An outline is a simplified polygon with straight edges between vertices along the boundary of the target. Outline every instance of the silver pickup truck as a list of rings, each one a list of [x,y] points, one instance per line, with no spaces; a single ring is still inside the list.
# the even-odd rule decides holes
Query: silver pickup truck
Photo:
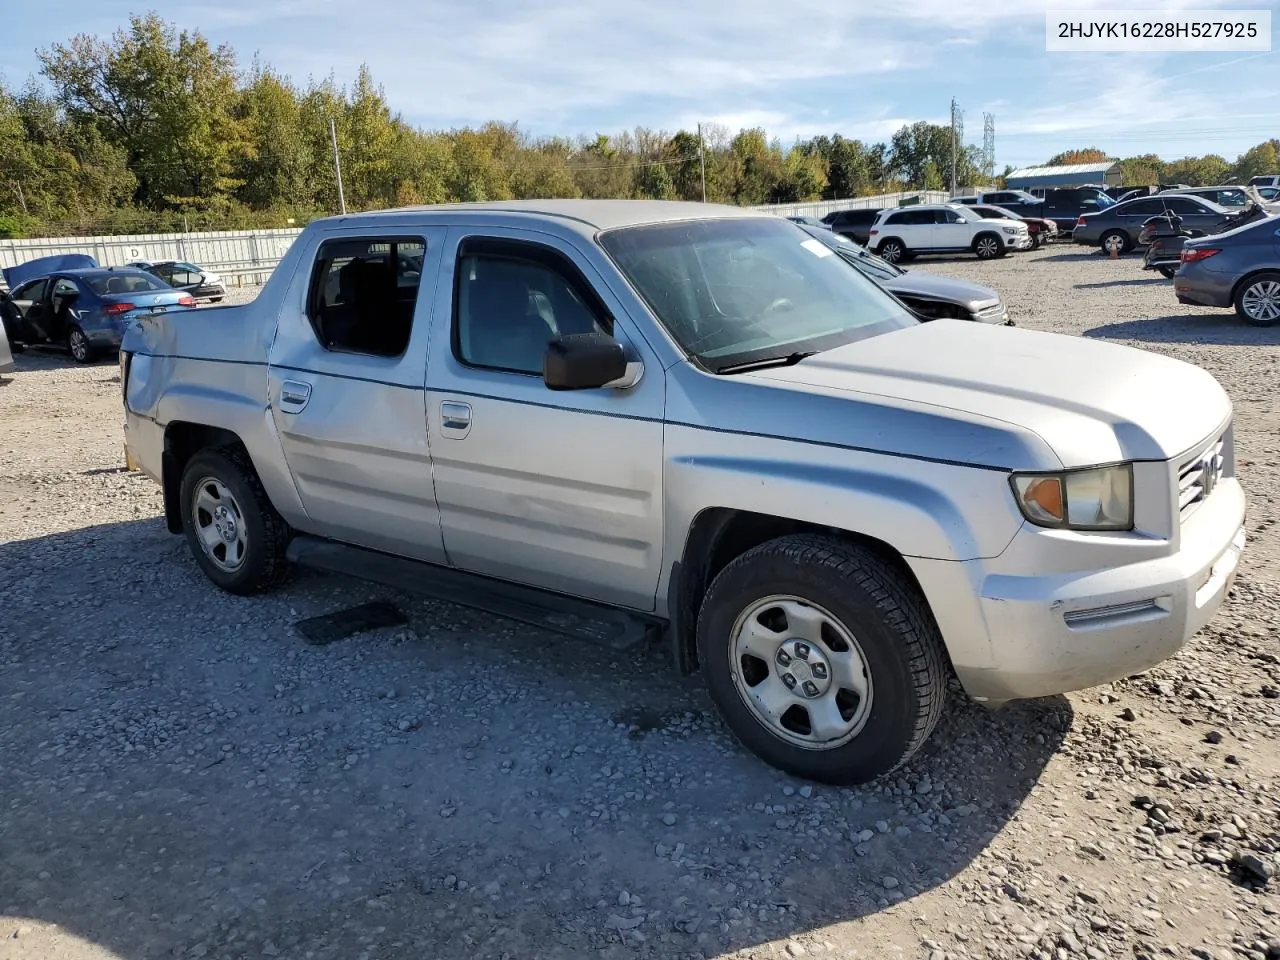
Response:
[[[304,230],[253,303],[147,318],[128,330],[121,355],[127,462],[161,483],[168,530],[186,535],[196,561],[220,588],[246,594],[281,582],[291,563],[337,571],[474,605],[538,626],[621,646],[647,638],[667,643],[681,672],[700,671],[728,727],[765,762],[832,784],[863,782],[900,767],[932,733],[952,680],[984,704],[1072,691],[1126,676],[1171,656],[1210,619],[1230,588],[1244,543],[1245,498],[1235,475],[1231,402],[1202,369],[1130,347],[950,319],[922,323],[825,246],[785,219],[717,205],[627,201],[530,201],[393,210],[317,221]]]

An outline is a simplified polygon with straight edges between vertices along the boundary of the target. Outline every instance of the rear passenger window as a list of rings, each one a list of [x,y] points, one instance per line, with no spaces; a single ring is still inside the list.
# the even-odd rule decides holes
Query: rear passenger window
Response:
[[[390,357],[403,356],[408,346],[420,283],[425,244],[422,238],[347,238],[323,242],[317,254],[307,312],[317,339],[326,350]]]
[[[547,343],[563,335],[597,332],[612,333],[605,306],[570,261],[552,249],[524,242],[475,238],[465,241],[459,249],[455,286],[453,335],[455,356],[464,364],[517,373],[541,375]]]

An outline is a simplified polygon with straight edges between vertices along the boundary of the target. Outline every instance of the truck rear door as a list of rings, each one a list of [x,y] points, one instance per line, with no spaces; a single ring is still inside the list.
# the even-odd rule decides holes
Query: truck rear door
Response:
[[[314,534],[432,562],[445,562],[424,414],[425,376],[434,292],[445,229],[439,228],[332,233],[315,237],[281,309],[269,365],[269,411]]]

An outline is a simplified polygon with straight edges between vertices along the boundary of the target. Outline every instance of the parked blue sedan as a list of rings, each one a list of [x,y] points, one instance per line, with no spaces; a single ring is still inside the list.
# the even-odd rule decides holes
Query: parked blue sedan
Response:
[[[64,346],[78,363],[89,363],[101,352],[118,349],[127,324],[146,316],[195,308],[196,302],[190,294],[173,288],[141,270],[92,267],[61,270],[21,282],[6,295],[0,296],[0,313],[10,346],[17,351],[28,345]]]

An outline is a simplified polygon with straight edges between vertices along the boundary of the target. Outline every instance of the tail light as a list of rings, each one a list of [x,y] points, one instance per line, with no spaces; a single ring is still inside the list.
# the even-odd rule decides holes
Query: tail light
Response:
[[[878,234],[878,229],[873,227],[869,231],[869,235],[875,236],[874,235]]]
[[[104,309],[104,313],[109,316],[117,315],[129,312],[137,308],[134,304],[125,302],[114,302],[106,305]]]
[[[187,307],[192,307],[196,306],[196,300],[190,295],[184,295],[179,298],[178,303],[179,305]]]
[[[1181,253],[1181,263],[1192,263],[1201,261],[1213,256],[1221,252],[1219,248],[1184,248]]]
[[[1076,227],[1081,227],[1086,226],[1086,220],[1084,215],[1078,215],[1076,222]]]

